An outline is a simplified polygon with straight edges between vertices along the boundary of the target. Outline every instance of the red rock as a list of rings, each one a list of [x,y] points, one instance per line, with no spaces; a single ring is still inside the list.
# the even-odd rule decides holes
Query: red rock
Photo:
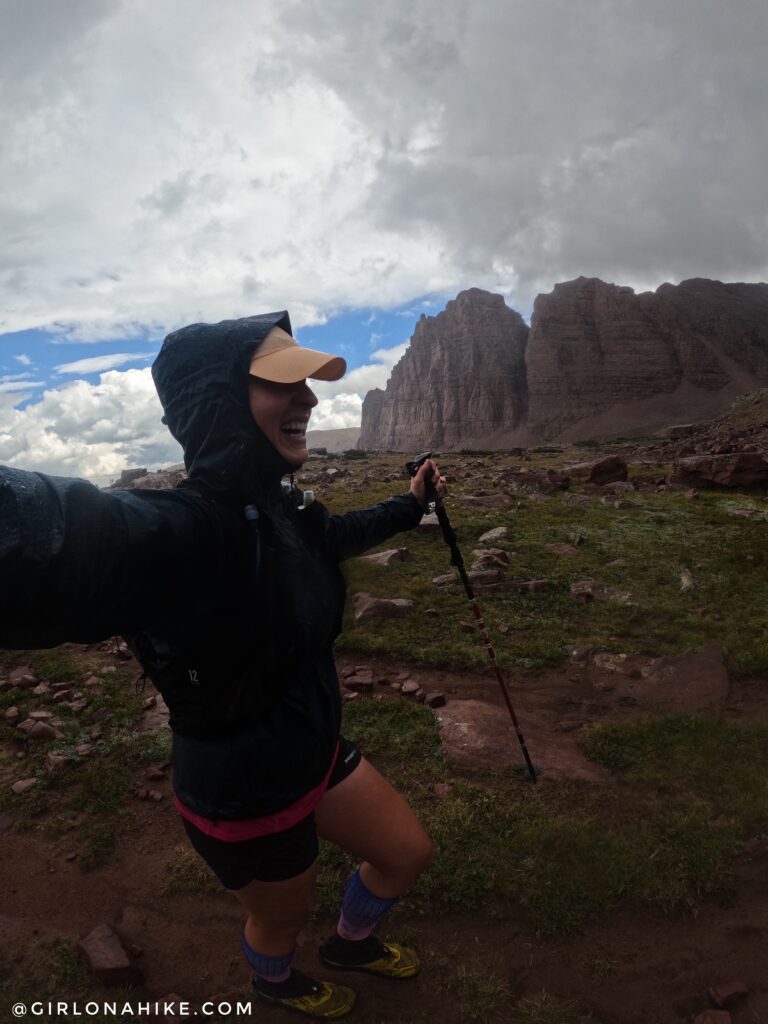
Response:
[[[416,606],[414,601],[406,599],[389,599],[377,598],[365,593],[359,593],[354,595],[355,617],[356,622],[380,619],[386,619],[403,617],[415,611]]]
[[[141,985],[144,980],[143,973],[130,963],[130,959],[118,937],[107,924],[101,924],[92,930],[77,946],[85,959],[90,971],[105,985],[111,986]]]
[[[590,483],[604,485],[619,481],[626,481],[628,476],[628,469],[626,461],[619,456],[609,456],[592,462],[582,463],[570,466],[566,471],[569,476],[583,479]]]
[[[355,700],[359,698],[360,694],[354,691],[345,691],[343,694],[343,700],[346,702],[350,702]]]
[[[160,781],[166,779],[165,773],[162,768],[155,766],[151,766],[144,772],[144,778],[149,781]]]
[[[54,717],[52,712],[43,710],[30,711],[27,717],[33,721],[46,721],[51,719]]]
[[[35,686],[32,690],[33,695],[38,696],[45,696],[51,692],[51,688],[46,682],[42,682]]]
[[[453,790],[453,786],[447,783],[434,783],[431,788],[433,793],[437,799],[442,800],[447,799],[451,794]]]
[[[157,697],[153,695],[146,698],[143,702],[143,709],[147,710],[151,709],[155,707],[157,703]]]
[[[438,617],[439,613],[437,609],[433,608],[429,608],[424,611],[424,615],[428,617]]]
[[[694,1020],[694,1024],[732,1024],[732,1018],[730,1013],[724,1010],[715,1010],[709,1009],[697,1015]]]
[[[155,802],[161,802],[164,798],[163,793],[155,789],[149,789],[148,792],[148,798]]]
[[[509,532],[507,527],[501,526],[490,530],[481,535],[479,539],[479,543],[492,543],[506,538]]]
[[[503,297],[473,288],[461,292],[437,316],[418,319],[408,350],[393,370],[387,388],[369,391],[363,403],[360,448],[410,451],[457,446],[487,447],[490,437],[507,439],[525,416],[525,351],[529,330],[521,316],[506,306]]]
[[[64,739],[63,734],[51,725],[45,722],[39,721],[35,721],[29,732],[30,738],[37,739]]]
[[[545,545],[545,550],[554,554],[567,557],[573,557],[578,555],[579,553],[577,548],[569,544],[561,543],[553,543]]]
[[[76,754],[80,757],[84,758],[88,756],[92,753],[93,749],[92,744],[85,743],[77,746],[75,750]]]
[[[433,584],[437,586],[442,586],[459,582],[456,574],[452,572],[452,573],[439,576],[432,580]]]
[[[768,459],[757,453],[737,453],[731,455],[709,456],[681,460],[675,464],[671,478],[671,483],[691,487],[708,487],[717,486],[731,488],[768,488]]]
[[[344,682],[345,687],[349,690],[358,693],[369,693],[373,691],[374,686],[372,674],[365,676],[356,675],[347,678]]]
[[[712,987],[709,990],[709,994],[716,1006],[723,1008],[729,1008],[733,1006],[750,993],[747,987],[741,980],[734,980],[726,983],[722,983]]]
[[[426,695],[426,705],[433,708],[443,707],[447,702],[445,694],[441,692],[434,692]]]
[[[72,691],[68,689],[57,690],[53,695],[54,702],[59,703],[67,700],[72,696]]]
[[[8,725],[14,726],[18,723],[21,717],[19,709],[15,706],[8,707],[5,712],[5,719]]]
[[[471,571],[467,574],[470,582],[474,584],[478,584],[482,585],[499,582],[500,578],[500,570],[480,570],[478,571]]]
[[[46,768],[51,772],[58,772],[69,766],[72,762],[72,758],[65,755],[48,752],[46,755],[45,762]]]
[[[546,579],[537,579],[539,580],[522,581],[515,584],[516,589],[521,593],[529,593],[542,592],[548,589],[550,581]]]
[[[13,792],[18,795],[22,795],[37,785],[38,781],[36,778],[27,778],[14,782],[10,787]]]
[[[359,557],[360,561],[383,566],[387,566],[395,562],[407,560],[410,557],[407,548],[398,548]]]
[[[413,681],[407,681],[402,683],[400,692],[406,696],[413,696],[420,690],[419,684]]]

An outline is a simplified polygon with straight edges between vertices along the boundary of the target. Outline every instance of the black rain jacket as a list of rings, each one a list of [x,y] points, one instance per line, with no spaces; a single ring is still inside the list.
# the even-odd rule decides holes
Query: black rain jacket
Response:
[[[101,490],[86,482],[0,467],[0,647],[23,649],[50,647],[66,641],[88,643],[123,634],[168,704],[174,737],[174,789],[186,807],[211,819],[240,819],[270,814],[293,803],[320,782],[328,768],[339,736],[341,709],[332,645],[341,627],[345,588],[338,564],[419,523],[423,510],[411,494],[392,498],[364,510],[331,517],[318,501],[303,509],[301,492],[281,486],[281,477],[291,469],[254,423],[248,402],[248,372],[253,352],[273,325],[292,330],[286,312],[212,324],[196,324],[167,336],[152,370],[169,429],[182,446],[189,479],[176,490]]]

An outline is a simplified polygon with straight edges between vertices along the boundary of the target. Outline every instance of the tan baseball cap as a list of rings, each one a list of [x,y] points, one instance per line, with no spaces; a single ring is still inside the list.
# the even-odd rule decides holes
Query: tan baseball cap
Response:
[[[256,350],[250,364],[250,374],[266,380],[278,383],[295,383],[306,378],[333,381],[340,379],[346,371],[346,361],[341,357],[301,347],[295,339],[280,327],[272,327]]]

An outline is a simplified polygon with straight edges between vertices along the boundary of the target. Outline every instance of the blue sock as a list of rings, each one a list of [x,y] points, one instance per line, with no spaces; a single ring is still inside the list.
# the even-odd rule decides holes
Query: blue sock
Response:
[[[291,964],[295,951],[279,956],[270,956],[259,953],[252,948],[243,933],[242,942],[242,949],[246,959],[257,977],[274,984],[286,981],[290,976]]]
[[[379,920],[393,904],[397,903],[397,898],[383,899],[376,896],[363,883],[358,869],[351,877],[345,890],[337,930],[341,937],[348,940],[358,941],[368,937]]]

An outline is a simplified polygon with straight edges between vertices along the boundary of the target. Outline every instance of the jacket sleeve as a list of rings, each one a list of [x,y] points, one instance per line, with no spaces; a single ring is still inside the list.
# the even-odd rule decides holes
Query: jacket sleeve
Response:
[[[195,587],[205,587],[205,555],[198,557],[199,551],[211,553],[210,525],[199,502],[172,491],[101,491],[89,482],[0,467],[0,646],[10,648],[50,647],[63,642],[94,642],[113,635],[136,632],[181,605]]]
[[[359,555],[385,541],[397,533],[417,526],[425,512],[414,496],[409,493],[403,496],[391,497],[368,508],[329,517],[326,530],[326,542],[338,561]]]

